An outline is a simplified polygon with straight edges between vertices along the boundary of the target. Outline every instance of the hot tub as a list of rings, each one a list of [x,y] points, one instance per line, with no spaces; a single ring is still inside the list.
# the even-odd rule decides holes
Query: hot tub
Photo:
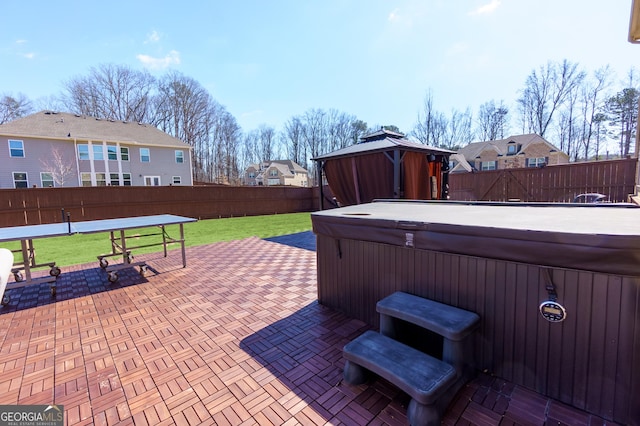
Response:
[[[312,220],[317,239],[318,302],[378,327],[375,302],[396,291],[400,290],[479,313],[482,326],[475,336],[477,366],[507,380],[610,420],[627,424],[640,424],[640,207],[628,205],[572,205],[504,203],[416,202],[400,200],[382,201],[313,213]]]

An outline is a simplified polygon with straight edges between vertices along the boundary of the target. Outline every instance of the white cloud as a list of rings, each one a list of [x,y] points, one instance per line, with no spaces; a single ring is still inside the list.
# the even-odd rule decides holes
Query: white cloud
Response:
[[[392,22],[396,22],[400,21],[399,9],[397,8],[396,7],[388,16],[388,21]]]
[[[148,34],[146,39],[143,44],[156,43],[160,40],[160,34],[155,30],[152,31],[152,32]]]
[[[27,59],[32,59],[36,57],[35,53],[31,52],[27,53],[20,55]]]
[[[483,5],[474,10],[469,13],[471,15],[479,15],[488,14],[493,12],[500,6],[501,2],[501,0],[491,0],[491,2]]]
[[[139,54],[135,57],[146,67],[153,69],[161,69],[170,67],[172,65],[177,65],[181,63],[180,54],[178,51],[172,50],[165,57],[161,58],[157,58],[147,55]]]
[[[16,44],[26,44],[27,42],[27,40],[23,39],[18,39],[17,41],[16,39]]]

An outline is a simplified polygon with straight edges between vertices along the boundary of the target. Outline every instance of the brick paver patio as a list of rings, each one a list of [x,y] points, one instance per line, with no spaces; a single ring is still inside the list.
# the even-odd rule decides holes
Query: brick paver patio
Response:
[[[342,383],[342,346],[367,328],[364,324],[319,305],[316,300],[316,252],[253,238],[186,249],[188,267],[183,269],[179,255],[171,252],[167,259],[158,254],[139,256],[149,262],[149,271],[143,279],[134,269],[122,271],[118,284],[109,284],[105,274],[96,264],[62,268],[56,299],[50,298],[48,285],[33,286],[11,291],[12,303],[0,309],[0,404],[64,404],[67,425],[198,425],[240,425],[405,424],[407,397],[383,379],[357,388]],[[604,421],[489,375],[481,375],[459,393],[443,421],[448,425],[510,425],[605,424]]]

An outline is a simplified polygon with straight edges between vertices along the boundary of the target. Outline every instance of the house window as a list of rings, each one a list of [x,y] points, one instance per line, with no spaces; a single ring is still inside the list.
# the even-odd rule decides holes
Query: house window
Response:
[[[117,146],[113,145],[107,145],[107,154],[108,160],[117,160]]]
[[[546,158],[544,157],[539,157],[537,158],[531,158],[527,159],[527,167],[541,167],[545,165],[546,163]]]
[[[106,186],[106,174],[104,173],[96,173],[96,186]]]
[[[120,150],[121,160],[124,161],[129,161],[129,148],[127,147],[121,147]]]
[[[28,186],[27,172],[13,172],[14,189],[15,188],[27,188]]]
[[[54,182],[53,178],[52,173],[48,172],[41,172],[40,175],[41,181],[41,185],[43,188],[50,187],[54,187]]]
[[[110,173],[110,185],[113,186],[118,186],[120,185],[118,173]]]
[[[82,186],[87,187],[88,187],[92,186],[91,177],[91,173],[81,173],[81,178]]]
[[[516,154],[516,145],[514,144],[509,144],[507,149],[507,153],[508,155],[512,155]]]
[[[496,165],[497,161],[485,161],[481,162],[481,170],[485,171],[488,170],[496,170]]]
[[[248,176],[250,179],[254,179],[256,176],[255,172],[249,172]]]
[[[78,150],[78,159],[81,160],[88,160],[90,159],[89,154],[89,149],[87,144],[78,144],[77,148]]]
[[[145,186],[159,186],[160,184],[160,177],[158,176],[145,176],[144,178]]]
[[[9,142],[10,157],[23,158],[25,157],[24,149],[24,145],[22,140],[9,140]]]
[[[275,177],[278,176],[278,170],[276,169],[270,169],[269,172],[269,176]]]
[[[172,179],[172,184],[180,185],[181,183],[181,176],[173,176]]]
[[[175,153],[175,159],[176,163],[184,163],[184,152],[179,150],[176,150]]]
[[[130,173],[123,173],[122,176],[123,182],[123,186],[132,186],[131,175]]]
[[[280,184],[280,180],[276,178],[275,179],[271,178],[269,179],[268,180],[268,185],[270,186],[274,185],[278,185]]]
[[[101,145],[92,145],[93,155],[93,159],[96,160],[104,160],[104,153],[103,146]]]
[[[144,163],[145,162],[150,162],[150,152],[149,148],[140,148],[140,161]]]

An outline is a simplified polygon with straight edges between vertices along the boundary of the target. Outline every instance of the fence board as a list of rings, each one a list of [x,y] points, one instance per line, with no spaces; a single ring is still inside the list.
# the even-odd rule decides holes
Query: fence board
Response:
[[[637,166],[639,161],[635,158],[549,166],[542,168],[509,169],[471,173],[458,173],[449,175],[449,195],[452,200],[469,201],[506,201],[515,199],[526,202],[570,202],[577,194],[593,192],[605,194],[610,202],[627,202],[629,195],[634,193]]]
[[[319,197],[317,188],[198,186],[189,187],[168,186],[164,187],[99,187],[0,189],[0,227],[62,222],[62,210],[71,216],[71,220],[78,221],[161,214],[172,214],[202,219],[313,211],[318,209]]]

